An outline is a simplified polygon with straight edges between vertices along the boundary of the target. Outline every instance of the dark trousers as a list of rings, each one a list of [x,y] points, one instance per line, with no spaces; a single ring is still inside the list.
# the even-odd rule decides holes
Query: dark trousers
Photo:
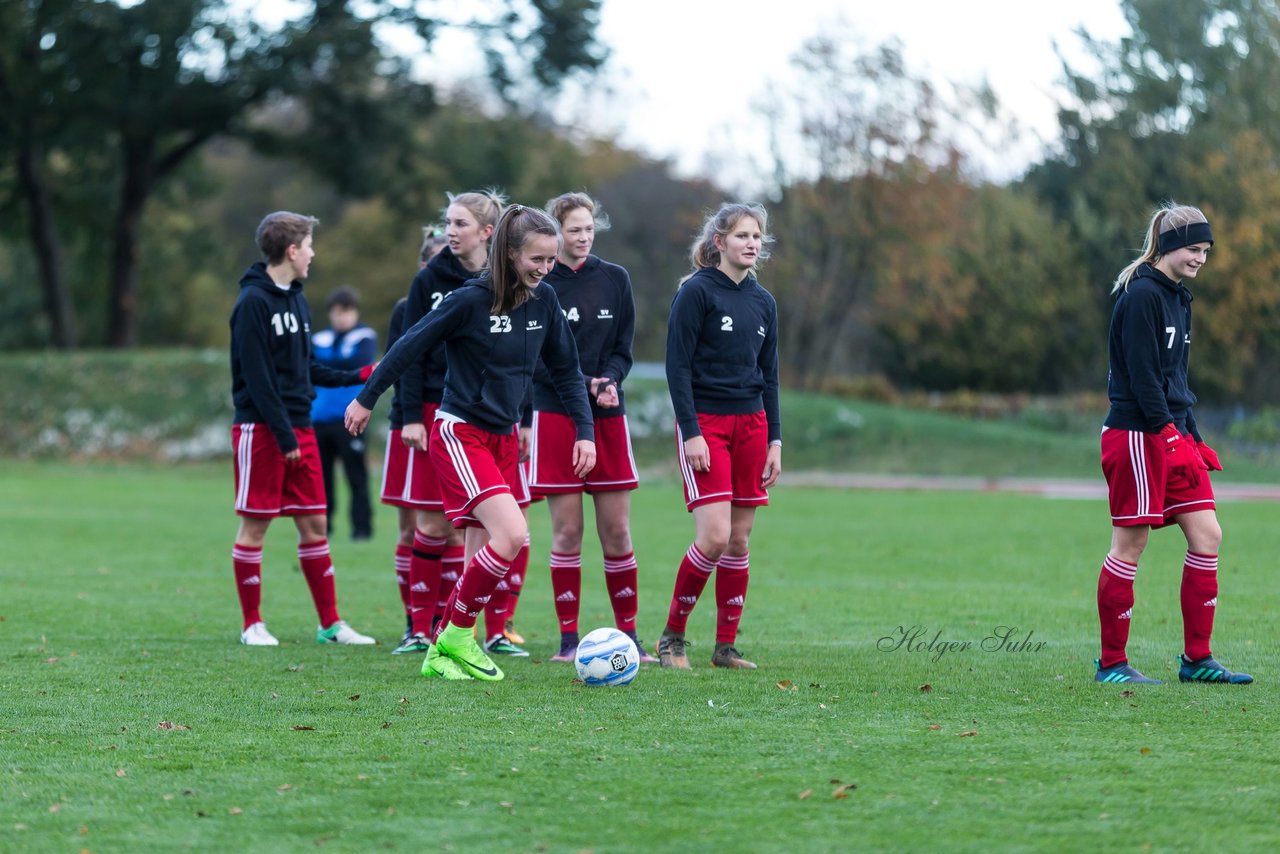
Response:
[[[328,526],[332,536],[334,517],[337,508],[337,496],[334,476],[335,460],[340,458],[349,484],[352,498],[350,511],[351,535],[356,538],[369,538],[372,534],[372,516],[366,459],[366,444],[364,438],[352,436],[341,422],[315,423],[314,428],[320,455],[327,503]]]

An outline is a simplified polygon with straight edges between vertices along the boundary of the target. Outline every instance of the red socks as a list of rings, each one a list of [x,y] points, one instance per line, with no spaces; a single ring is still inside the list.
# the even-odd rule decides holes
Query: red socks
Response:
[[[1196,554],[1188,551],[1185,556],[1180,597],[1184,632],[1185,654],[1188,659],[1195,661],[1210,656],[1210,639],[1212,634],[1218,588],[1218,556]]]
[[[464,628],[472,628],[480,611],[489,600],[494,590],[509,570],[510,564],[499,556],[486,544],[475,555],[458,582],[454,597],[453,609],[450,615],[450,623]]]
[[[1126,649],[1134,601],[1134,581],[1138,565],[1124,562],[1109,554],[1103,563],[1098,580],[1097,602],[1101,631],[1101,653],[1100,666],[1104,669],[1127,661]]]
[[[336,603],[336,589],[333,569],[327,538],[309,543],[299,543],[297,553],[303,574],[309,586],[319,619],[321,628],[328,628],[340,620]]]
[[[688,616],[692,611],[716,566],[698,548],[695,544],[691,544],[678,570],[667,622],[667,629],[674,633],[683,634],[686,629]]]
[[[232,553],[234,571],[244,624],[242,628],[247,628],[256,622],[260,622],[262,548],[235,544]]]
[[[604,565],[605,581],[613,610],[616,628],[624,632],[634,632],[638,608],[637,577],[638,569],[633,551],[617,557],[604,556]]]
[[[718,564],[715,576],[715,594],[717,606],[716,642],[731,644],[735,642],[745,601],[749,578],[749,554],[737,555],[723,554]]]
[[[555,608],[561,634],[578,632],[579,604],[581,588],[581,553],[567,554],[552,551],[549,560]]]
[[[442,571],[442,560],[447,540],[428,536],[415,529],[409,576],[410,613],[413,633],[430,634],[432,622],[437,610]]]
[[[519,597],[525,580],[529,559],[530,537],[526,535],[524,546],[514,560],[506,580],[509,588],[509,600],[507,608],[506,620],[510,621],[514,619]]]
[[[395,550],[394,567],[398,590],[406,615],[411,614],[410,607],[410,583],[409,579],[412,550],[411,546],[398,544]]]
[[[513,560],[507,574],[495,589],[492,597],[485,607],[486,640],[504,633],[506,621],[511,619],[518,594],[513,587],[514,577],[519,577],[522,584],[529,558],[529,539],[527,535],[525,542]]]
[[[437,598],[436,615],[440,616],[449,614],[449,602],[457,582],[461,576],[465,559],[465,546],[461,544],[447,546],[444,550],[444,555],[442,559],[442,570]]]

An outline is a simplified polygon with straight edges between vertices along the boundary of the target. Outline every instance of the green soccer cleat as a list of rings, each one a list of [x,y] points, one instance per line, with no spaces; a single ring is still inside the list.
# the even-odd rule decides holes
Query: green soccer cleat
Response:
[[[461,627],[452,623],[439,633],[435,646],[441,654],[455,661],[465,673],[473,678],[485,681],[498,681],[503,679],[503,673],[477,643],[471,627]]]
[[[473,680],[471,676],[454,660],[442,654],[435,645],[431,645],[428,649],[421,668],[421,675],[425,678],[438,678],[448,680],[460,681]]]
[[[505,655],[513,657],[528,657],[529,653],[524,649],[508,639],[505,634],[499,634],[492,637],[484,644],[484,648],[487,653],[494,655]]]
[[[430,642],[426,635],[422,633],[411,634],[399,646],[392,650],[392,655],[397,655],[415,653],[423,653],[427,652],[430,646]]]

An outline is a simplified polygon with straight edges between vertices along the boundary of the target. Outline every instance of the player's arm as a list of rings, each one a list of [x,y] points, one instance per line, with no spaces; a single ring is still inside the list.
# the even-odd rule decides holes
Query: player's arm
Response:
[[[269,348],[270,316],[266,306],[259,301],[250,299],[244,302],[236,315],[232,331],[232,346],[236,348],[242,376],[254,406],[275,437],[282,453],[286,455],[299,450],[287,409],[279,392],[278,378],[274,369],[274,360]]]
[[[775,484],[781,473],[782,442],[780,416],[778,356],[778,325],[776,301],[770,299],[772,310],[766,326],[766,333],[759,357],[759,363],[765,382],[763,401],[767,427],[769,445],[761,480],[763,488],[767,488]]]
[[[1159,297],[1151,292],[1132,291],[1127,294],[1128,305],[1121,321],[1122,353],[1131,387],[1146,423],[1146,432],[1157,433],[1166,425],[1174,421],[1168,406],[1160,363],[1162,347],[1167,349],[1166,341],[1169,333],[1164,325]]]
[[[710,471],[710,456],[707,444],[700,431],[694,402],[692,383],[694,353],[705,317],[706,309],[701,290],[690,288],[686,285],[679,290],[673,300],[668,326],[666,357],[666,370],[669,392],[681,434],[685,461],[696,471]]]

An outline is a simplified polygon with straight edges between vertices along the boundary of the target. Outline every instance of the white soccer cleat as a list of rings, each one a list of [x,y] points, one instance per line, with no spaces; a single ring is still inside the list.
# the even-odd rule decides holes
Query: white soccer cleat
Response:
[[[321,644],[333,643],[351,645],[377,645],[376,639],[359,633],[353,629],[344,621],[340,620],[327,628],[318,628],[317,637],[317,642]]]
[[[259,621],[252,624],[242,631],[240,638],[241,644],[253,646],[279,646],[279,641],[268,630],[264,622]]]

